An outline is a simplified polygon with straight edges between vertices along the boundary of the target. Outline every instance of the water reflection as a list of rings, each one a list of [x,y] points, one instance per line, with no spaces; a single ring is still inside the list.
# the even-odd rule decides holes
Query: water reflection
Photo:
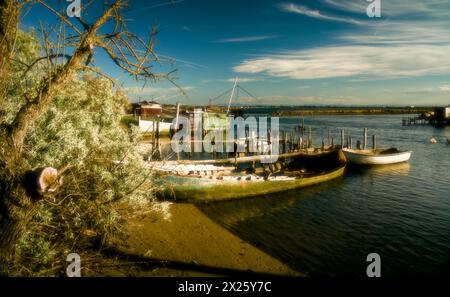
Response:
[[[316,195],[321,192],[335,189],[342,188],[344,183],[344,177],[339,178],[322,184],[300,189],[271,194],[245,199],[198,204],[198,207],[213,220],[225,226],[229,226],[251,219],[268,215],[273,215],[286,209],[291,208],[300,201]]]
[[[381,175],[396,176],[407,176],[410,171],[410,163],[406,162],[395,164],[386,165],[370,166],[358,166],[349,164],[347,171],[348,174],[371,175],[376,175],[383,176]]]

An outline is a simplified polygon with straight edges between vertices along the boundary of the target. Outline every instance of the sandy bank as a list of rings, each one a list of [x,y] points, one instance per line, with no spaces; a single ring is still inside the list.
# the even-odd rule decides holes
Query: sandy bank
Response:
[[[166,221],[158,212],[152,212],[132,220],[125,228],[129,238],[117,244],[119,253],[134,256],[126,259],[132,263],[150,263],[145,267],[141,266],[138,270],[135,265],[128,266],[125,264],[109,272],[102,271],[107,275],[169,276],[234,275],[257,273],[276,275],[297,276],[301,275],[277,260],[234,235],[224,228],[215,223],[192,204],[172,204],[170,207],[171,219]]]

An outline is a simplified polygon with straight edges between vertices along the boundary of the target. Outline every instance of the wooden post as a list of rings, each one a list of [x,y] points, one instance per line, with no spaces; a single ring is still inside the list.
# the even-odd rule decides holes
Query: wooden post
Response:
[[[330,145],[331,143],[331,132],[329,127],[328,130],[328,135],[327,144]]]
[[[158,117],[157,121],[156,130],[157,152],[158,158],[162,157],[161,156],[161,152],[160,139],[160,120]]]
[[[363,146],[363,150],[366,150],[367,148],[367,135],[368,129],[366,128],[364,128],[364,133]]]
[[[155,137],[156,124],[154,120],[152,120],[152,134],[151,138],[152,148],[152,156],[155,151],[156,147],[156,135]]]
[[[377,139],[376,135],[373,135],[372,143],[373,145],[373,150],[376,150],[377,146]]]
[[[176,114],[175,127],[173,127],[174,131],[173,130],[174,135],[178,130],[179,116],[180,104],[178,101],[176,104]],[[180,158],[179,149],[179,143],[177,140],[176,147],[176,156],[177,162]]]
[[[259,155],[260,153],[260,140],[258,134],[256,137],[256,155]]]
[[[303,147],[305,142],[305,138],[304,135],[305,137],[304,133],[305,135],[304,130],[304,119],[302,116],[302,122],[301,131],[302,145],[302,149]]]
[[[340,134],[341,138],[341,148],[345,147],[344,146],[344,138],[345,134],[344,136],[345,132],[344,134],[344,129],[341,129],[341,136]]]
[[[349,148],[352,149],[352,137],[353,136],[349,135]]]
[[[250,146],[249,133],[249,129],[246,129],[245,132],[245,136],[246,140],[245,138],[246,152],[246,156],[248,156],[250,152]]]
[[[295,151],[297,148],[296,135],[295,130],[293,133],[292,131],[292,137],[291,135],[292,139],[292,151]]]
[[[311,125],[308,129],[308,148],[311,148],[313,146],[312,141],[312,130]]]
[[[237,139],[235,139],[234,142],[234,152],[235,158],[234,162],[235,168],[236,170],[238,166],[237,161],[238,152],[237,149],[238,145],[237,144]]]

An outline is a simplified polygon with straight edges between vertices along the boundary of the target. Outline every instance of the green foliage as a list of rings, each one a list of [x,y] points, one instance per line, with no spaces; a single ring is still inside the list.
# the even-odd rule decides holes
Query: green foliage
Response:
[[[151,182],[151,173],[145,166],[143,159],[130,139],[139,139],[134,130],[130,132],[121,126],[121,119],[128,102],[126,95],[119,89],[115,89],[109,80],[86,73],[79,73],[59,91],[46,113],[35,122],[27,135],[24,147],[24,155],[32,168],[46,167],[50,166],[60,169],[65,168],[62,187],[52,199],[41,200],[39,210],[17,247],[19,257],[15,274],[39,275],[51,268],[51,274],[64,273],[62,268],[65,264],[65,255],[70,252],[83,253],[88,249],[101,247],[112,236],[120,234],[120,227],[125,214],[131,209],[141,209],[149,206],[153,201],[153,186]],[[32,94],[37,87],[38,79],[45,75],[45,66],[39,64],[24,76],[25,66],[38,56],[40,50],[33,33],[28,34],[20,33],[18,40],[18,49],[14,58],[12,78],[13,83],[6,101],[6,115],[1,121],[10,123],[17,111],[25,102],[24,94]]]

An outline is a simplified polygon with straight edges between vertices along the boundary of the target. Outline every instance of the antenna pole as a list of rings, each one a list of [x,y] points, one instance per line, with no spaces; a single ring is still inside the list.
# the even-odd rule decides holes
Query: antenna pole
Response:
[[[228,116],[231,104],[234,94],[237,84],[238,80],[238,76],[237,78],[236,76],[234,84],[230,98],[228,105],[227,111],[226,115]]]

